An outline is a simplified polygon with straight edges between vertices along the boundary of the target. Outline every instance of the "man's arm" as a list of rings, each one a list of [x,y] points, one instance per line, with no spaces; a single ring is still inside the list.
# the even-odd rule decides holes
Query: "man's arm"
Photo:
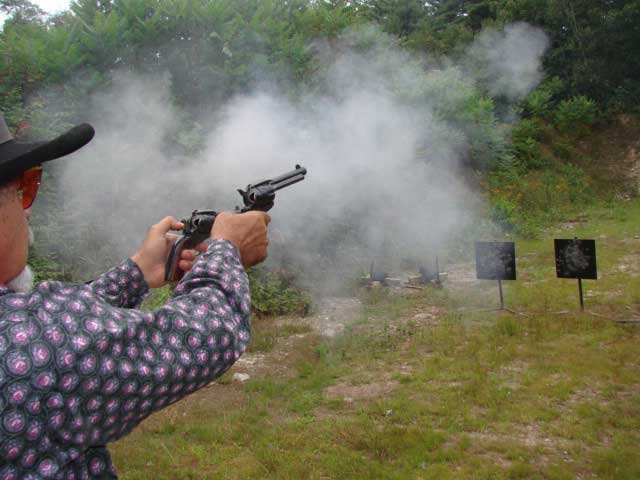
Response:
[[[103,390],[99,393],[106,408],[105,415],[98,424],[92,424],[87,433],[92,445],[102,444],[113,441],[127,433],[147,416],[204,386],[227,371],[245,350],[250,337],[250,301],[249,284],[237,248],[228,240],[214,240],[200,257],[192,269],[179,284],[173,297],[162,307],[152,312],[111,308],[105,309],[104,326],[109,333],[109,346],[102,356],[99,374]],[[92,396],[84,404],[89,411]]]
[[[102,446],[124,435],[151,413],[176,401],[202,387],[228,370],[246,348],[250,335],[250,303],[248,278],[243,268],[262,261],[266,255],[266,226],[268,215],[256,213],[223,217],[216,235],[190,271],[180,283],[175,294],[163,307],[151,312],[115,307],[94,292],[95,285],[67,285],[60,282],[43,282],[30,294],[10,294],[0,297],[0,318],[12,334],[2,347],[6,353],[6,369],[4,373],[8,383],[29,376],[39,395],[25,412],[10,410],[2,413],[0,421],[24,424],[35,422],[44,428],[31,433],[46,439],[47,450],[64,452],[74,465],[57,464],[61,468],[83,468],[89,448]]]
[[[99,445],[116,439],[125,434],[152,412],[172,403],[202,387],[228,370],[244,351],[250,336],[250,301],[249,284],[245,269],[264,260],[267,249],[267,227],[270,217],[262,212],[251,212],[239,215],[223,213],[218,216],[211,233],[212,240],[208,247],[177,286],[173,297],[162,307],[152,312],[144,312],[111,308],[106,311],[105,330],[111,334],[101,342],[96,342],[96,347],[105,349],[100,370],[102,384],[109,387],[101,391],[100,403],[108,401],[107,418],[89,422],[98,430],[90,434],[92,445]],[[151,229],[144,245],[157,245],[153,238],[161,236],[162,229]],[[153,252],[154,248],[147,248],[146,252]],[[159,258],[165,265],[166,258]]]
[[[0,424],[19,430],[20,425],[39,425],[39,429],[28,432],[44,448],[42,456],[54,451],[64,453],[63,457],[76,460],[69,464],[58,463],[56,469],[83,468],[89,448],[102,446],[124,435],[150,414],[201,388],[228,370],[244,351],[250,337],[250,306],[249,285],[238,248],[228,240],[214,239],[178,287],[178,292],[161,308],[150,312],[115,307],[95,293],[90,285],[69,285],[58,282],[42,282],[29,294],[6,293],[0,297],[0,331],[6,334],[4,343],[0,345],[6,357],[0,371],[6,383],[16,386],[16,402],[32,389],[38,394],[27,402],[26,410],[9,409],[0,412]],[[24,474],[32,467],[25,467]]]
[[[149,289],[148,285],[141,270],[132,259],[128,259],[118,266],[101,275],[95,280],[89,284],[94,293],[113,307],[124,308],[138,308],[142,302]]]
[[[118,266],[103,274],[90,284],[95,294],[99,296],[113,306],[121,308],[138,308],[150,288],[155,288],[165,285],[164,272],[166,257],[177,236],[167,232],[181,229],[184,225],[171,217],[166,217],[157,224],[151,227],[141,248],[131,257]],[[196,256],[196,250],[184,250],[181,255],[179,266],[186,271],[190,269]],[[200,245],[196,248],[201,251],[206,250],[206,245]]]

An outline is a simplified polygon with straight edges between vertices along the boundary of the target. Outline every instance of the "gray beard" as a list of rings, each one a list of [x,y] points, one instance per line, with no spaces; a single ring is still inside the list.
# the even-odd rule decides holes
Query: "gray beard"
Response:
[[[30,267],[27,264],[20,274],[10,281],[7,285],[7,287],[16,292],[21,293],[29,293],[33,289],[34,279],[34,275]]]

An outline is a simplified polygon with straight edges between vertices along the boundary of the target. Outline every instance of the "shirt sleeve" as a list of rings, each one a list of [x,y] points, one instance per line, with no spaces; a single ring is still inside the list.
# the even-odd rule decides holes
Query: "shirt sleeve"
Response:
[[[95,280],[89,284],[95,294],[107,302],[112,306],[122,308],[138,308],[142,302],[149,289],[143,274],[137,264],[132,259],[127,259],[118,266],[101,275]]]
[[[118,394],[109,396],[103,416],[102,441],[113,441],[129,431],[149,414],[168,405],[201,388],[228,370],[245,350],[250,337],[250,301],[249,282],[236,247],[228,241],[219,240],[212,242],[177,286],[172,297],[164,306],[152,312],[142,312],[134,310],[113,310],[111,318],[107,317],[105,328],[114,330],[115,336],[111,346],[111,355],[102,358],[101,375],[105,375],[106,393],[119,384]]]
[[[236,247],[228,241],[215,240],[178,285],[174,294],[164,306],[150,312],[117,307],[112,304],[131,305],[133,294],[116,297],[95,290],[98,285],[68,285],[57,282],[43,282],[29,295],[12,294],[0,298],[0,350],[5,360],[0,368],[0,381],[17,385],[16,404],[0,412],[0,429],[22,443],[23,452],[32,448],[45,455],[52,454],[61,469],[64,463],[82,459],[88,449],[107,444],[127,433],[148,415],[203,387],[229,369],[245,350],[250,337],[250,302],[249,283]],[[105,276],[111,281],[118,281],[121,266]],[[132,266],[125,261],[125,269]]]

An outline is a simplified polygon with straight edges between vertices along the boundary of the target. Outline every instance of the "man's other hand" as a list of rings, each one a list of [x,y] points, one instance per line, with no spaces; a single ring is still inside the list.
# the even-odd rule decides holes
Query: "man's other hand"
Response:
[[[179,236],[168,232],[171,230],[181,230],[185,225],[172,217],[168,216],[150,228],[141,248],[131,258],[138,266],[142,272],[147,283],[150,288],[155,288],[160,287],[168,283],[165,279],[165,274],[166,264],[171,248]],[[181,254],[178,266],[181,270],[187,271],[191,269],[197,254],[197,250],[183,250]],[[199,251],[206,251],[206,244],[200,244],[195,248]]]
[[[245,269],[257,264],[265,260],[267,256],[268,241],[267,236],[267,226],[270,222],[271,218],[267,213],[259,211],[251,211],[240,214],[236,214],[229,212],[222,212],[216,218],[211,233],[211,238],[216,239],[223,239],[232,242],[239,250],[243,265]]]

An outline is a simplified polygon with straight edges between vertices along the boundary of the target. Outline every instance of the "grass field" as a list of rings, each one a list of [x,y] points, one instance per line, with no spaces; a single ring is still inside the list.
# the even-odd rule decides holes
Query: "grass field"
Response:
[[[265,364],[246,383],[232,382],[230,375],[146,420],[137,430],[110,448],[121,479],[302,479],[458,479],[572,479],[577,478],[640,479],[640,324],[616,324],[615,320],[640,319],[640,200],[598,207],[542,236],[545,240],[517,241],[518,281],[505,285],[506,304],[523,315],[478,310],[497,304],[497,289],[493,282],[445,283],[444,289],[427,289],[402,295],[379,291],[364,294],[361,307],[339,335],[329,338],[319,335],[302,319],[262,319],[254,324],[253,356]],[[576,281],[555,279],[552,238],[574,236],[597,239],[599,281],[585,281],[586,311],[579,313]]]

